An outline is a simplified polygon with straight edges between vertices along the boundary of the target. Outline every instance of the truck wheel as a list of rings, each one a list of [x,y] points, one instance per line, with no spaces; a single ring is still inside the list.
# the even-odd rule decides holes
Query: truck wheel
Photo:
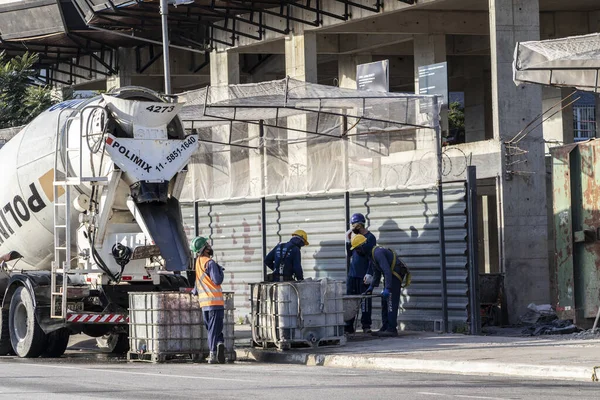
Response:
[[[47,334],[47,346],[43,353],[42,352],[42,357],[55,358],[61,357],[64,353],[68,345],[69,340],[70,336],[70,331],[66,328],[62,328]]]
[[[11,300],[9,314],[9,325],[10,339],[14,350],[17,355],[22,358],[34,358],[40,356],[46,346],[47,338],[35,318],[35,310],[32,297],[28,290],[24,287],[20,287],[16,289]]]
[[[124,333],[116,333],[112,332],[96,339],[98,348],[102,351],[106,353],[117,354],[121,355],[126,353],[129,349],[129,344],[128,335]]]
[[[10,340],[9,325],[9,310],[2,309],[0,315],[0,356],[10,355],[15,354]]]

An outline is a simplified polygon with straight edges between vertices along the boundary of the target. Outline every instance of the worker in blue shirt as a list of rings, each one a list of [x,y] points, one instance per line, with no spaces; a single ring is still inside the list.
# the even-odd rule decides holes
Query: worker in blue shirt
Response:
[[[374,336],[385,337],[394,337],[398,335],[397,326],[398,311],[401,291],[403,287],[407,287],[410,283],[411,278],[409,270],[404,263],[393,250],[384,248],[380,246],[371,246],[364,235],[357,235],[352,239],[352,243],[351,249],[355,250],[360,254],[366,255],[369,259],[373,268],[373,281],[364,293],[369,294],[379,285],[382,274],[384,278],[384,288],[381,293],[382,299],[382,326],[380,330],[373,333]]]
[[[356,213],[350,218],[351,228],[346,234],[346,246],[348,254],[350,254],[350,266],[346,283],[347,295],[358,295],[364,293],[371,282],[372,276],[368,274],[369,266],[369,259],[365,254],[361,255],[355,250],[351,250],[351,244],[352,234],[365,236],[369,247],[376,247],[376,239],[374,235],[365,228],[366,220],[363,214]],[[367,298],[362,300],[361,305],[361,322],[363,333],[371,333],[371,328],[372,320],[371,316],[372,312],[372,298]],[[351,320],[346,322],[345,333],[354,333],[354,329],[355,317]]]
[[[274,247],[267,255],[264,262],[267,267],[273,271],[273,281],[300,281],[304,280],[301,262],[301,255],[300,248],[309,244],[306,232],[302,230],[297,230],[292,234],[292,238],[286,243],[281,243]]]

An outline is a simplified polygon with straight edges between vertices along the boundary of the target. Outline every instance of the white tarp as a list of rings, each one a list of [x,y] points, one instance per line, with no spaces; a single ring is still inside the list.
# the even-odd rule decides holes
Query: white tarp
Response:
[[[531,83],[561,87],[573,87],[581,90],[597,92],[599,84],[600,58],[600,33],[549,40],[518,43],[516,47],[513,68],[514,80],[516,84]]]
[[[435,96],[419,96],[412,94],[360,91],[285,79],[276,81],[206,88],[181,94],[178,99],[186,104],[178,115],[187,131],[198,135],[201,144],[188,166],[187,180],[180,201],[245,199],[285,195],[300,195],[357,191],[431,187],[437,183],[439,165],[435,137],[439,119],[439,107]]]

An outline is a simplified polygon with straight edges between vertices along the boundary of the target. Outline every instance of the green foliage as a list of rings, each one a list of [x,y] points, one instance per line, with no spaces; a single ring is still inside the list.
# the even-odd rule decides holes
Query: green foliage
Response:
[[[0,55],[0,128],[14,127],[23,125],[28,123],[40,113],[56,102],[52,99],[50,87],[39,87],[31,84],[31,77],[36,74],[34,67],[38,60],[37,54],[28,53],[8,59],[3,51]]]
[[[448,114],[449,126],[450,129],[457,129],[464,130],[465,126],[465,118],[464,109],[459,102],[453,102],[449,104],[449,110]]]

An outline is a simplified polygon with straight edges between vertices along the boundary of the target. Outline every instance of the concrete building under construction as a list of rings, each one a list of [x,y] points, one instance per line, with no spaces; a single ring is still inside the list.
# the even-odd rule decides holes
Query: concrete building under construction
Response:
[[[571,89],[543,88],[532,85],[514,85],[512,64],[516,43],[598,32],[600,28],[600,4],[594,0],[387,0],[213,1],[198,0],[168,8],[172,87],[175,94],[205,87],[271,81],[289,77],[295,80],[353,89],[357,87],[357,65],[389,59],[389,91],[419,93],[418,68],[447,61],[449,93],[464,106],[464,137],[451,139],[444,150],[444,176],[447,181],[465,180],[468,165],[477,166],[478,200],[478,263],[481,274],[503,274],[508,317],[514,322],[530,303],[552,303],[553,252],[547,155],[552,145],[573,142],[576,138],[596,137],[597,97],[581,95],[582,100],[574,103]],[[159,1],[129,0],[0,0],[0,46],[9,56],[31,51],[40,53],[38,82],[51,85],[65,96],[69,90],[106,90],[131,84],[164,91]],[[245,252],[239,257],[260,267],[261,252],[244,240],[253,230],[242,223],[229,234],[214,210],[227,203],[213,200],[189,207],[191,231],[206,232],[228,240],[238,234]],[[315,260],[314,277],[328,268],[319,258],[344,263],[343,245],[332,253],[326,250],[340,245],[345,225],[320,234],[317,246],[304,256]],[[233,291],[258,276],[240,267],[231,278]],[[322,208],[324,214],[335,213],[325,198],[312,198],[305,200],[305,209]],[[390,151],[418,151],[419,142],[407,140]],[[260,215],[259,203],[237,202],[239,215],[249,208]],[[382,218],[378,230],[380,236],[396,228],[383,226],[389,219]],[[303,200],[297,196],[293,200],[297,209]],[[233,154],[226,162],[235,163]],[[551,107],[554,112],[542,114]]]

